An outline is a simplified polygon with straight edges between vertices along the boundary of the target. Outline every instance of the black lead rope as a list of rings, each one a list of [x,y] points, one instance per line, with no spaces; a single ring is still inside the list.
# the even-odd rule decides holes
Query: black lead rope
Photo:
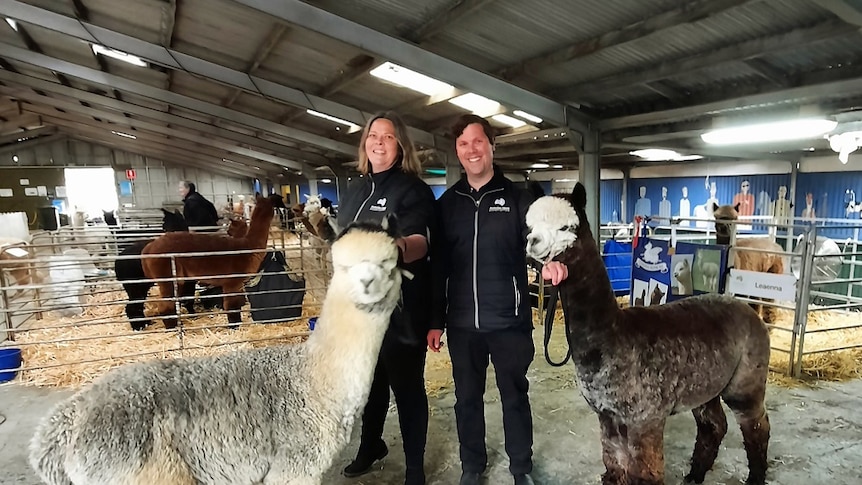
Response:
[[[570,359],[572,355],[571,347],[569,341],[567,327],[566,330],[566,345],[567,351],[563,360],[559,362],[554,362],[551,357],[549,351],[549,343],[551,338],[553,325],[558,297],[559,290],[557,286],[552,286],[548,298],[548,303],[545,316],[544,327],[544,353],[546,361],[553,367],[560,367],[565,365]]]

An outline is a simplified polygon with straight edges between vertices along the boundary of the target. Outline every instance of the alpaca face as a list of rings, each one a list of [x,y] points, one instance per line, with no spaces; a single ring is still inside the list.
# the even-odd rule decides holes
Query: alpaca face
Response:
[[[307,199],[306,203],[305,203],[303,211],[306,216],[311,213],[319,211],[321,207],[321,201],[319,196],[315,195],[310,196],[306,195]]]
[[[680,280],[684,280],[690,276],[690,268],[688,260],[684,259],[675,266],[673,275],[675,279]]]
[[[332,259],[336,272],[342,273],[348,295],[354,302],[364,305],[372,305],[387,299],[396,286],[400,288],[401,274],[397,266],[398,251],[393,237],[382,231],[369,231],[363,228],[348,228],[332,245]]]
[[[545,196],[538,199],[529,207],[526,217],[526,223],[530,230],[527,239],[527,254],[540,261],[549,261],[573,245],[577,239],[577,231],[580,225],[580,219],[571,204],[563,198],[554,196]]]
[[[732,225],[720,222],[721,221],[736,221],[738,218],[739,203],[734,206],[728,205],[717,206],[715,203],[712,208],[715,221],[716,238],[723,242],[718,242],[721,244],[729,243],[729,241],[732,229]]]

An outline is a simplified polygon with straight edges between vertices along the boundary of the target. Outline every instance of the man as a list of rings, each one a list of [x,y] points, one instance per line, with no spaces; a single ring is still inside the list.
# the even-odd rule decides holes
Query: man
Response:
[[[444,326],[448,333],[456,397],[455,410],[463,473],[458,485],[477,485],[487,463],[483,397],[489,357],[495,368],[497,384],[501,397],[506,450],[510,460],[509,468],[517,485],[532,485],[532,421],[526,374],[535,352],[532,337],[532,318],[527,289],[525,244],[527,231],[525,216],[533,196],[525,189],[517,187],[493,164],[493,130],[487,120],[474,115],[463,115],[453,128],[457,155],[467,176],[446,191],[438,201],[439,236],[432,240],[432,258],[435,270],[434,316],[428,336],[428,345],[432,351],[439,353]],[[543,276],[556,285],[567,276],[566,267],[557,261],[543,267]]]
[[[195,184],[189,181],[180,181],[178,189],[179,193],[183,200],[184,204],[183,214],[189,227],[206,226],[216,226],[218,223],[218,214],[215,206],[196,191]]]

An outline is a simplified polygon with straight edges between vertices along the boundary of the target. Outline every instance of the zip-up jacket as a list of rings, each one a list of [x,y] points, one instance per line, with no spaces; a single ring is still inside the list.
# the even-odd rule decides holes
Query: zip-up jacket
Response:
[[[495,165],[493,178],[478,191],[471,188],[464,178],[444,193],[437,202],[439,228],[435,235],[433,256],[435,276],[433,328],[453,328],[478,331],[490,331],[514,328],[532,329],[532,317],[529,305],[525,250],[527,230],[525,216],[533,197],[527,190],[516,187]]]
[[[339,226],[344,227],[354,221],[361,220],[381,222],[386,214],[396,215],[399,232],[402,236],[417,234],[424,235],[430,244],[432,229],[435,225],[434,196],[429,186],[418,177],[402,171],[399,163],[392,168],[379,174],[370,174],[353,180],[339,205],[337,220]],[[385,339],[390,342],[392,338],[403,344],[424,346],[431,321],[431,302],[428,296],[431,292],[430,255],[410,263],[402,263],[402,267],[413,274],[413,279],[402,278],[402,302],[393,312]]]

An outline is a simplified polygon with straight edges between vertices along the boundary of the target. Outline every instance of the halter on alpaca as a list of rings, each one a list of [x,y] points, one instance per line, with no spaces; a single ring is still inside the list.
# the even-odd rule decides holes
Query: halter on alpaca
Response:
[[[699,428],[687,482],[701,483],[714,462],[727,427],[721,399],[733,410],[741,428],[749,464],[748,485],[765,484],[769,427],[764,401],[770,349],[768,331],[758,316],[746,304],[718,294],[697,296],[658,306],[620,309],[585,214],[586,192],[578,183],[570,197],[542,197],[532,204],[527,215],[529,255],[540,261],[557,260],[567,265],[570,276],[559,285],[570,344],[582,395],[600,419],[605,470],[602,485],[659,485],[664,483],[663,430],[667,416],[691,409]]]

